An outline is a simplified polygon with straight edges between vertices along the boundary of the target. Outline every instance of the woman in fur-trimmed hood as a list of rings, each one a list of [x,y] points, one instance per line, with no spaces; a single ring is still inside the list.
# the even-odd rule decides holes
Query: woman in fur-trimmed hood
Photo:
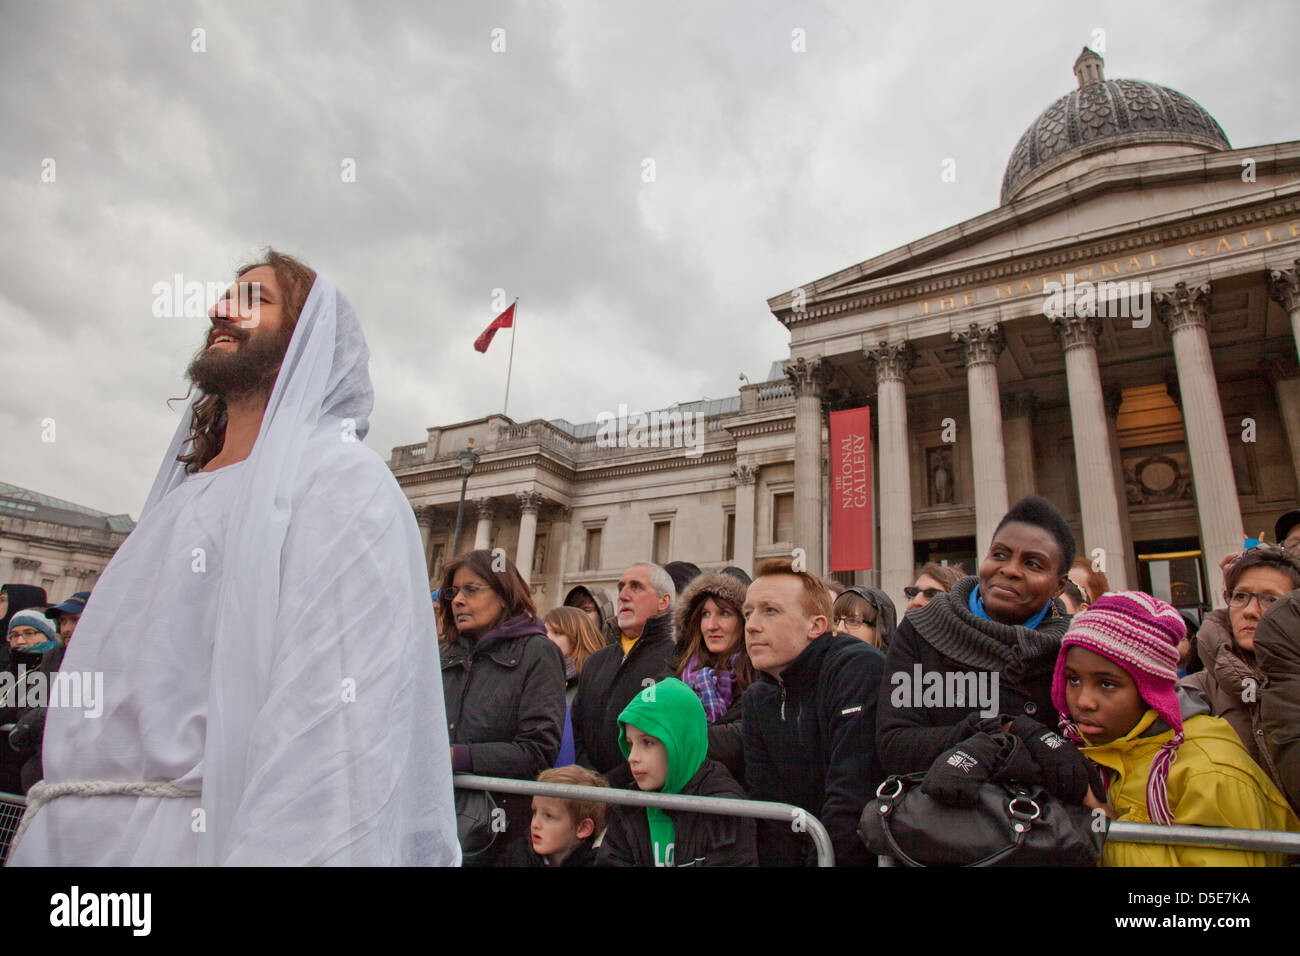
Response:
[[[740,732],[741,696],[756,677],[745,646],[743,608],[747,590],[741,581],[726,573],[705,573],[694,579],[679,597],[674,609],[673,632],[678,651],[674,674],[700,696],[708,721],[709,757],[723,763],[737,779],[744,779],[743,739]]]

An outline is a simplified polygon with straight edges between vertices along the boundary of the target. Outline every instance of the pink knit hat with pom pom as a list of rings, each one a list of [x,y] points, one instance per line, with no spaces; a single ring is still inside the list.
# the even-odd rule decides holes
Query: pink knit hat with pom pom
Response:
[[[1150,595],[1133,591],[1111,591],[1099,597],[1087,610],[1075,616],[1061,644],[1052,685],[1052,700],[1060,714],[1063,734],[1078,744],[1084,741],[1070,717],[1065,688],[1065,659],[1070,646],[1076,645],[1104,657],[1124,669],[1134,681],[1143,700],[1176,732],[1153,759],[1147,782],[1148,815],[1155,823],[1173,824],[1173,814],[1168,805],[1167,788],[1168,771],[1184,738],[1180,710],[1175,687],[1180,656],[1176,646],[1186,634],[1186,626],[1180,614],[1170,605]]]

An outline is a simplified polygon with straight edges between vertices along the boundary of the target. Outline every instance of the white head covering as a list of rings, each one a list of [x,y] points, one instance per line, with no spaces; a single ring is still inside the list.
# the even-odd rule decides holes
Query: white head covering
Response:
[[[366,435],[373,399],[366,344],[353,308],[331,282],[317,276],[303,307],[263,417],[256,443],[241,472],[227,534],[215,632],[203,772],[200,864],[236,862],[457,863],[449,749],[428,579],[414,515],[384,462],[357,442]],[[296,594],[284,593],[286,567],[305,560],[340,563],[355,560],[356,548],[366,548],[365,561],[375,574],[345,599],[362,605],[357,620],[341,620],[327,609],[337,605],[301,586]],[[318,520],[294,531],[293,555],[284,546],[305,491],[345,472],[351,482],[361,472],[356,515],[336,514],[330,537],[312,530]],[[182,418],[140,517],[141,521],[185,476],[185,466],[176,460],[187,444],[194,403]],[[373,539],[352,537],[350,552],[339,550],[338,525],[375,517],[391,526]],[[265,790],[278,787],[295,811],[272,836],[250,837],[267,821],[247,816],[276,817]],[[365,680],[352,702],[339,702],[339,668],[344,680]],[[292,667],[277,667],[280,650],[295,655]]]

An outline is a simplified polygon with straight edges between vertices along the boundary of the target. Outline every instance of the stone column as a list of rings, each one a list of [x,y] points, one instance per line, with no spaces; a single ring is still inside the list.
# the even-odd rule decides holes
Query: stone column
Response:
[[[1123,553],[1123,535],[1115,483],[1108,424],[1106,420],[1096,349],[1096,337],[1101,328],[1101,321],[1095,317],[1051,316],[1050,320],[1064,352],[1074,445],[1077,481],[1082,515],[1084,540],[1078,543],[1080,553],[1091,558],[1093,549],[1100,548],[1104,551],[1107,577],[1113,589],[1126,590],[1130,584],[1123,562],[1115,559]]]
[[[822,421],[821,400],[831,375],[831,368],[823,358],[815,357],[810,360],[802,358],[784,363],[783,369],[792,384],[795,395],[795,479],[794,498],[796,546],[804,550],[807,571],[816,575],[822,574],[822,451]]]
[[[754,572],[755,530],[755,499],[757,467],[746,465],[738,465],[730,472],[736,482],[735,503],[735,527],[733,564],[752,576]]]
[[[551,519],[551,547],[555,556],[551,566],[556,570],[550,577],[550,593],[548,603],[549,607],[557,607],[562,604],[566,586],[564,577],[568,571],[568,562],[570,527],[572,515],[572,508],[560,505],[555,507]]]
[[[1156,292],[1154,297],[1160,319],[1167,327],[1172,338],[1195,493],[1204,560],[1209,579],[1210,599],[1215,608],[1223,607],[1223,575],[1218,563],[1226,554],[1240,551],[1243,541],[1243,524],[1208,336],[1208,325],[1211,284],[1190,285],[1179,281],[1171,292]]]
[[[1271,297],[1285,308],[1289,315],[1298,354],[1300,354],[1300,259],[1296,259],[1293,268],[1269,271],[1269,290]]]
[[[1108,385],[1103,387],[1103,399],[1105,404],[1120,521],[1123,549],[1118,560],[1112,555],[1105,572],[1110,581],[1110,566],[1122,563],[1124,577],[1131,582],[1139,581],[1136,565],[1136,556],[1133,542],[1127,497],[1127,484],[1125,480],[1117,424],[1118,410],[1122,402],[1122,391],[1118,386]],[[1091,560],[1090,555],[1083,555]]]
[[[1295,469],[1297,490],[1300,491],[1300,364],[1295,356],[1287,356],[1269,360],[1266,364],[1267,373],[1273,385],[1276,401],[1283,424],[1292,463]]]
[[[474,546],[474,550],[482,550],[490,547],[492,525],[496,512],[496,504],[493,498],[482,498],[476,500],[478,520]]]
[[[999,326],[983,329],[972,323],[966,331],[953,333],[953,340],[962,343],[967,372],[976,515],[976,554],[981,557],[987,553],[997,524],[1009,508],[1000,396],[997,369],[997,359],[1005,344],[1004,334]]]
[[[1034,451],[1033,416],[1037,406],[1036,396],[1030,390],[1002,396],[1003,428],[1007,483],[1008,501],[1013,503],[1026,496],[1037,492]]]
[[[525,582],[531,583],[531,575],[534,553],[538,513],[545,501],[543,494],[530,490],[516,492],[521,511],[521,522],[515,562],[518,569]]]
[[[909,342],[892,345],[883,342],[864,353],[874,363],[877,386],[877,414],[879,431],[880,491],[880,551],[881,587],[900,608],[906,607],[902,588],[911,584],[914,567],[912,516],[910,448],[907,424],[906,391],[905,377],[915,362],[916,352]]]
[[[426,567],[426,574],[429,570],[429,564],[431,553],[431,536],[436,514],[435,509],[429,506],[421,506],[414,509],[415,514],[421,537],[422,549]]]

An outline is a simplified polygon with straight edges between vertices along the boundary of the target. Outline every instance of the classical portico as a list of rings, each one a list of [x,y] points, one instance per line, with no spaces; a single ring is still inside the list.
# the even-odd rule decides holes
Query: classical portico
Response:
[[[1100,58],[1086,50],[1076,65],[1078,88],[1049,107],[1012,152],[998,209],[775,297],[768,304],[791,332],[791,363],[834,370],[821,389],[872,406],[878,428],[880,565],[858,577],[879,582],[897,600],[920,560],[961,556],[971,571],[1009,504],[1031,490],[1053,500],[1073,524],[1080,553],[1106,572],[1112,587],[1194,589],[1202,604],[1222,605],[1219,559],[1291,506],[1300,487],[1300,375],[1294,370],[1300,336],[1300,142],[1233,150],[1215,120],[1185,95],[1144,81],[1105,80]],[[1060,117],[1083,119],[1063,137]]]

